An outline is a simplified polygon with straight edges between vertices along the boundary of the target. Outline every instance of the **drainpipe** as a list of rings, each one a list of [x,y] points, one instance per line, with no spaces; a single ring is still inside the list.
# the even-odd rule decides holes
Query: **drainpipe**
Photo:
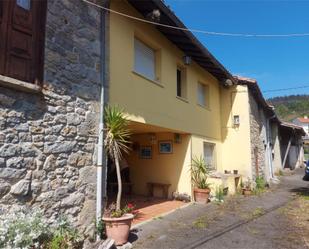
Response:
[[[105,197],[106,179],[106,163],[104,152],[104,106],[106,101],[105,96],[105,88],[107,84],[106,69],[106,25],[106,13],[104,9],[100,9],[100,68],[100,81],[101,85],[100,94],[100,105],[99,120],[98,143],[97,148],[98,146],[97,155],[97,177],[96,208],[96,221],[98,225],[101,220],[102,216],[102,211],[104,206],[103,200],[104,202],[103,194]],[[108,4],[108,0],[104,1],[104,5]],[[97,240],[100,239],[98,235]]]

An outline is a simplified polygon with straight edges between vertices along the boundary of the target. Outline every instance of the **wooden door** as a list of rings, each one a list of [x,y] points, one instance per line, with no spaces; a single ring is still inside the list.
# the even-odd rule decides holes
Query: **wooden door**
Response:
[[[45,0],[14,0],[6,1],[0,0],[3,4],[3,10],[6,14],[3,24],[3,30],[1,40],[4,44],[2,48],[2,73],[10,77],[33,83],[39,83],[41,76],[40,70],[42,70],[42,52],[44,40],[40,37],[44,37],[44,33],[42,29],[45,25],[45,14],[46,9]]]
[[[7,40],[7,29],[8,23],[10,2],[8,1],[6,1],[0,0],[0,74],[4,74],[5,70],[6,44]]]

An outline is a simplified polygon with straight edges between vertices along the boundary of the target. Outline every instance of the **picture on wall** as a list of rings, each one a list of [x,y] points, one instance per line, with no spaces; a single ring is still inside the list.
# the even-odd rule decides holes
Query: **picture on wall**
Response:
[[[143,159],[151,159],[152,157],[152,147],[150,146],[140,146],[140,158]]]
[[[162,154],[169,154],[173,153],[173,148],[172,141],[159,141],[159,153]]]

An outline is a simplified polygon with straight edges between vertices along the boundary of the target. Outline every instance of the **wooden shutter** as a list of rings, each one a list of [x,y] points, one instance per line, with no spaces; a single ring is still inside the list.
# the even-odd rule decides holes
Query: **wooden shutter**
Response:
[[[5,68],[5,53],[7,37],[7,27],[9,12],[10,2],[8,1],[4,1],[0,0],[0,74],[4,74]]]
[[[152,80],[156,80],[155,73],[155,51],[137,39],[135,37],[134,44],[134,48],[135,52],[134,57],[134,69],[136,72],[141,74]]]
[[[29,82],[38,84],[41,80],[42,70],[42,52],[44,39],[40,38],[44,35],[42,28],[42,24],[43,22],[45,27],[45,12],[46,4],[45,0],[14,0],[10,1],[3,1],[8,3],[5,10],[8,14],[7,19],[7,29],[5,33],[6,39],[1,38],[1,40],[6,40],[4,61],[4,74],[10,77]]]

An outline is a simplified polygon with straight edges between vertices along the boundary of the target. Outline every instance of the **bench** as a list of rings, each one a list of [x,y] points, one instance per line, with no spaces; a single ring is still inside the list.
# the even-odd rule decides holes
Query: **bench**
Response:
[[[163,197],[167,198],[168,200],[168,190],[171,185],[172,184],[167,184],[151,182],[148,182],[147,184],[149,192],[149,196],[153,197],[154,195],[154,188],[161,188],[163,193]]]

